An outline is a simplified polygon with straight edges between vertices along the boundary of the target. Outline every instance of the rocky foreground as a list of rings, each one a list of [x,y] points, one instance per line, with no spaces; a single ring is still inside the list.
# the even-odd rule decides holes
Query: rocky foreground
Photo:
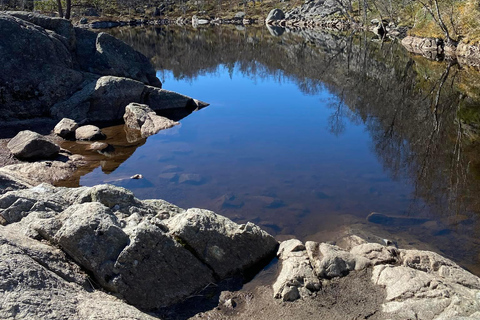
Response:
[[[277,251],[278,245],[274,238],[252,223],[240,225],[210,211],[198,209],[182,209],[162,200],[138,200],[129,190],[108,185],[74,188],[56,188],[46,183],[32,188],[7,192],[0,197],[0,319],[146,319],[161,318],[159,310],[182,303],[214,283],[257,270],[270,261]],[[480,279],[461,268],[453,262],[433,252],[401,249],[376,243],[368,243],[352,235],[343,249],[333,244],[311,242],[303,243],[295,239],[282,242],[278,250],[280,265],[276,280],[251,294],[226,292],[220,296],[217,308],[197,315],[206,318],[273,319],[280,310],[285,317],[299,305],[324,315],[326,311],[348,318],[359,316],[372,319],[459,319],[480,318]],[[351,296],[350,307],[333,303],[326,309],[324,299],[339,300]],[[297,319],[317,319],[315,313],[307,316],[297,312]],[[343,297],[331,298],[340,282]],[[262,316],[252,314],[253,310],[265,312]],[[276,308],[267,312],[264,305]],[[376,303],[370,303],[374,296]]]

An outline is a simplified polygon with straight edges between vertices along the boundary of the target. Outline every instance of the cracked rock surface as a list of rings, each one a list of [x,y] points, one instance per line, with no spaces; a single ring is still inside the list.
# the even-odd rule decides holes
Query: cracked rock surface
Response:
[[[117,319],[114,315],[124,309],[128,319],[149,319],[147,315],[107,294],[93,291],[91,283],[143,310],[154,310],[182,301],[210,284],[229,276],[238,275],[270,259],[277,248],[277,243],[274,238],[253,224],[239,225],[226,218],[207,210],[195,209],[184,210],[162,200],[138,200],[129,190],[109,185],[74,188],[55,188],[45,183],[33,188],[8,192],[0,197],[0,244],[1,248],[0,297],[0,318],[7,319],[42,315],[44,319],[73,318],[83,319],[79,305],[86,301],[98,301],[95,305],[100,315],[111,307],[119,310],[104,318]],[[67,302],[62,307],[64,296]]]
[[[463,269],[452,261],[436,253],[427,251],[398,249],[392,246],[386,246],[376,243],[361,243],[354,246],[348,251],[332,244],[324,243],[308,242],[304,245],[298,240],[294,239],[282,242],[277,254],[282,264],[281,270],[273,287],[275,297],[286,301],[314,297],[319,289],[330,284],[331,279],[342,277],[356,278],[356,272],[363,270],[370,272],[375,291],[385,290],[385,297],[380,310],[387,319],[478,319],[480,315],[480,278]]]

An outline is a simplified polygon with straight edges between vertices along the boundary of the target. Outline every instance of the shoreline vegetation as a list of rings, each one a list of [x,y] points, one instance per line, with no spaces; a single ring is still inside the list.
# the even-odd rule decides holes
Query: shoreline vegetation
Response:
[[[29,10],[53,16],[59,16],[71,19],[74,24],[91,28],[104,28],[139,25],[191,24],[195,26],[213,24],[234,24],[239,25],[264,24],[290,28],[351,29],[360,29],[373,31],[381,37],[388,36],[404,39],[403,43],[407,50],[435,59],[453,59],[457,56],[471,61],[471,65],[478,66],[480,59],[480,0],[450,0],[446,1],[432,0],[403,1],[393,0],[331,0],[321,1],[309,0],[304,2],[297,0],[280,1],[268,0],[259,1],[251,0],[236,1],[232,0],[151,0],[147,1],[135,0],[101,1],[43,0],[39,1],[23,0],[1,0],[0,10]],[[274,10],[281,12],[281,15],[271,15]]]

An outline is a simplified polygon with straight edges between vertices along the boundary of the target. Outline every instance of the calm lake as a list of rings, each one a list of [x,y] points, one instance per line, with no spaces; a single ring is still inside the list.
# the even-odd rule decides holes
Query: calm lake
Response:
[[[188,114],[170,113],[164,115],[179,120],[180,125],[145,139],[130,137],[121,125],[104,129],[116,151],[103,155],[85,153],[92,165],[77,174],[77,180],[62,183],[69,186],[111,183],[129,188],[140,198],[161,198],[185,208],[196,207],[210,209],[240,223],[251,221],[261,226],[280,240],[296,237],[302,240],[332,241],[346,234],[364,235],[375,241],[384,237],[397,241],[399,246],[434,250],[454,260],[480,276],[480,203],[478,199],[480,171],[479,147],[477,143],[480,78],[478,70],[449,62],[437,62],[410,55],[395,41],[382,42],[363,34],[293,33],[259,27],[235,28],[230,26],[197,29],[181,27],[122,28],[107,31],[130,44],[150,58],[165,89],[176,91],[210,103],[208,107]],[[372,211],[385,214],[366,220]],[[69,149],[82,148],[69,142],[64,143]],[[144,178],[135,180],[128,177],[141,173]]]

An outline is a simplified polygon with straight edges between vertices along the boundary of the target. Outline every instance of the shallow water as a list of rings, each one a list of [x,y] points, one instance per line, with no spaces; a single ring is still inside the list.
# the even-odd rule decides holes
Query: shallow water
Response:
[[[91,185],[102,183],[112,183],[129,188],[140,198],[162,198],[184,208],[197,207],[213,210],[239,222],[254,221],[280,240],[292,237],[308,240],[329,241],[347,233],[362,233],[394,238],[402,247],[411,246],[436,250],[480,275],[480,254],[477,201],[475,197],[478,184],[472,160],[478,149],[465,133],[457,134],[459,103],[475,104],[455,82],[464,76],[458,66],[420,61],[407,55],[395,43],[379,44],[362,36],[340,35],[313,36],[309,34],[272,37],[266,29],[243,30],[217,29],[119,29],[115,35],[130,43],[152,59],[165,89],[177,91],[210,103],[209,107],[196,111],[180,120],[181,125],[126,145],[123,126],[107,128],[108,142],[116,147],[114,154],[93,156],[92,167],[79,175],[79,181],[69,184]],[[370,212],[380,212],[390,216],[388,220],[367,222]],[[136,181],[128,178],[136,173],[145,177]],[[70,149],[81,148],[73,143],[65,143]]]

